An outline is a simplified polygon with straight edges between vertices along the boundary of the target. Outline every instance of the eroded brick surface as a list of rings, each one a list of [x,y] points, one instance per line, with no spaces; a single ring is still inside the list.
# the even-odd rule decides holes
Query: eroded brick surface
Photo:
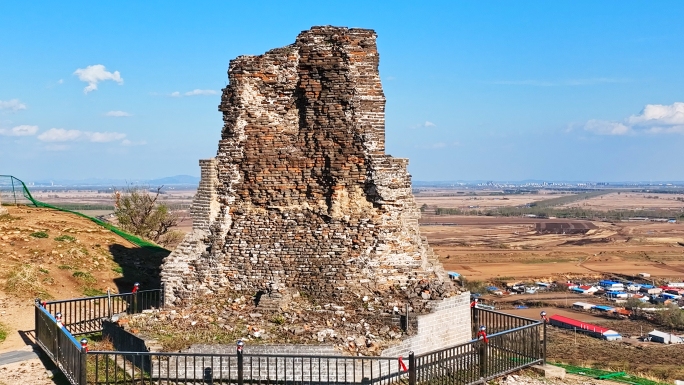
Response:
[[[383,298],[383,311],[391,311],[395,305],[401,310],[408,301],[414,312],[428,312],[432,301],[459,293],[449,282],[418,227],[419,212],[411,192],[411,178],[407,171],[408,160],[385,155],[384,96],[379,75],[375,32],[371,30],[328,27],[315,27],[301,33],[293,45],[272,50],[260,56],[241,56],[231,61],[228,73],[229,85],[224,89],[219,110],[223,113],[224,125],[216,157],[201,161],[202,181],[193,205],[194,230],[164,262],[162,273],[167,304],[236,292],[247,294],[263,293],[263,306],[276,306],[294,293],[304,292],[315,298],[342,304],[365,295]]]

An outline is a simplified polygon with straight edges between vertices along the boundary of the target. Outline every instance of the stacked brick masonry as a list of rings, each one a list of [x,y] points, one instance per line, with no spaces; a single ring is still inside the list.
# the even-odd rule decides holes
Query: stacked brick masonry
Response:
[[[210,223],[216,218],[219,210],[219,204],[216,193],[216,188],[218,181],[216,170],[216,162],[214,158],[206,160],[200,160],[201,180],[190,211],[193,221],[193,230],[185,236],[183,240],[177,247],[165,260],[163,276],[165,280],[165,298],[172,302],[180,289],[192,290],[193,284],[183,282],[183,277],[192,276],[198,259],[206,249],[208,239]]]
[[[224,90],[220,109],[224,115],[224,126],[216,159],[203,162],[203,180],[196,201],[199,207],[194,212],[196,229],[165,262],[163,272],[168,300],[195,298],[199,295],[236,291],[266,291],[277,298],[294,289],[306,291],[316,296],[340,298],[350,295],[384,292],[389,286],[400,286],[412,293],[412,286],[422,285],[431,299],[440,298],[452,290],[418,229],[419,212],[412,195],[406,160],[384,155],[384,97],[379,76],[375,33],[371,30],[324,27],[315,27],[300,34],[294,45],[270,51],[260,56],[242,56],[232,61],[229,70],[230,83]],[[204,167],[215,167],[216,177],[209,171]]]
[[[418,329],[415,335],[404,340],[399,344],[383,351],[381,356],[406,356],[409,351],[413,351],[417,355],[466,342],[471,339],[471,325],[469,295],[461,295],[445,299],[437,303],[432,313],[418,316]]]

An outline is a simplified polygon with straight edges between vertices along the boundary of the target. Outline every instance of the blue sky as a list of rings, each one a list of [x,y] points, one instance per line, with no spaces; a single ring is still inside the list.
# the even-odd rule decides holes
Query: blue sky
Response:
[[[299,32],[317,24],[370,28],[377,30],[381,77],[387,98],[386,127],[388,154],[409,159],[414,180],[517,180],[532,179],[614,181],[684,180],[684,22],[684,2],[578,1],[401,2],[335,1],[259,2],[44,2],[0,2],[0,157],[0,174],[12,174],[22,179],[153,178],[179,174],[199,175],[197,160],[215,155],[222,123],[217,107],[230,59],[243,54],[257,54],[292,43]]]

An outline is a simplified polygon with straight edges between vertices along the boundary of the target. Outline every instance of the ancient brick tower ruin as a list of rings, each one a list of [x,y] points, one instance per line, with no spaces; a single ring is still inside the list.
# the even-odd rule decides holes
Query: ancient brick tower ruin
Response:
[[[422,304],[456,294],[424,238],[420,235],[418,221],[420,214],[413,197],[406,159],[398,159],[385,154],[385,99],[379,75],[375,32],[371,30],[330,27],[315,27],[298,35],[294,44],[269,51],[259,56],[241,56],[231,61],[228,73],[229,85],[224,89],[219,109],[223,114],[224,124],[216,158],[201,161],[202,179],[193,204],[193,231],[164,262],[162,273],[167,304],[237,292],[261,296],[270,301],[286,300],[291,293],[305,292],[316,297],[332,298],[339,302],[372,293],[378,297],[390,292],[404,304],[408,300],[419,313]]]

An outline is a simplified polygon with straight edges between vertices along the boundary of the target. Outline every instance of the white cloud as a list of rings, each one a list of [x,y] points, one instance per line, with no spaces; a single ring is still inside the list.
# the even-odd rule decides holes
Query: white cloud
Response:
[[[38,130],[38,126],[26,125],[21,125],[8,129],[0,129],[0,135],[9,136],[31,136],[36,134]]]
[[[88,139],[91,142],[103,143],[115,141],[126,138],[126,134],[115,132],[84,132],[84,134]]]
[[[80,141],[86,141],[98,143],[105,143],[120,140],[125,138],[126,134],[114,132],[92,132],[76,130],[69,130],[58,128],[51,128],[51,129],[39,135],[38,139],[45,142],[57,142]]]
[[[680,102],[676,102],[671,105],[662,105],[652,104],[646,105],[640,114],[630,116],[627,120],[631,125],[669,126],[675,126],[684,125],[684,103]]]
[[[124,111],[121,111],[118,110],[114,111],[110,111],[105,114],[105,116],[112,117],[128,117],[132,116],[131,114]]]
[[[121,145],[126,146],[139,146],[144,145],[147,143],[144,141],[134,142],[127,139],[124,139],[121,143]]]
[[[653,134],[664,134],[675,133],[684,134],[684,125],[678,125],[680,126],[660,127],[651,127],[645,130],[646,133]]]
[[[182,93],[178,91],[173,92],[169,94],[168,95],[168,96],[173,97],[194,96],[203,95],[213,95],[218,94],[218,91],[208,89],[204,90],[200,89],[194,89],[194,90]],[[152,93],[155,94],[156,96],[156,93]]]
[[[632,133],[631,128],[622,123],[600,120],[591,119],[584,126],[584,130],[600,135],[624,135]]]
[[[89,66],[84,69],[77,69],[73,74],[78,76],[80,80],[88,83],[88,86],[84,88],[84,94],[94,90],[97,90],[97,84],[102,81],[111,80],[116,82],[121,85],[123,83],[123,79],[120,75],[119,71],[110,72],[106,70],[104,65],[99,64],[95,65]]]
[[[51,128],[51,129],[39,135],[38,138],[39,140],[47,142],[61,142],[77,140],[82,136],[82,132],[78,130],[68,130],[57,128]]]
[[[4,101],[0,100],[0,110],[6,110],[14,112],[27,109],[27,106],[19,101],[18,99],[10,99],[12,100]]]
[[[188,92],[185,92],[184,96],[208,95],[214,95],[218,93],[217,91],[213,90],[206,90],[196,89]]]
[[[424,128],[437,127],[437,125],[432,122],[428,121],[424,121],[426,122],[412,126],[412,128]]]
[[[631,116],[627,118],[622,122],[615,121],[589,120],[584,126],[584,130],[601,135],[651,134],[684,134],[684,103],[680,102],[676,102],[671,105],[660,105],[652,104],[646,105],[640,114]]]

